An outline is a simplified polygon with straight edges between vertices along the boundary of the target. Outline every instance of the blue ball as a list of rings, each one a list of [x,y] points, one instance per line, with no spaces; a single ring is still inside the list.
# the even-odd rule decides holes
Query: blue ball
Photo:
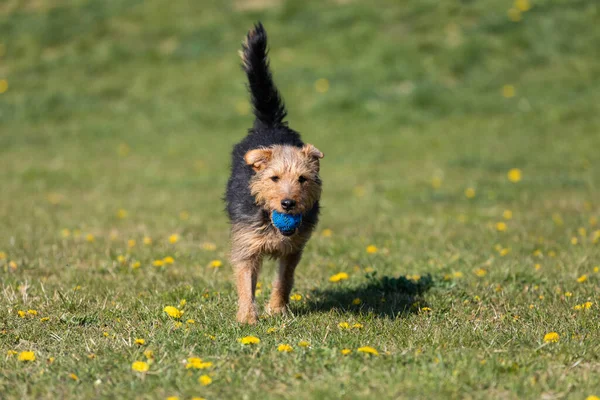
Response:
[[[297,227],[301,224],[302,220],[302,214],[289,214],[281,213],[275,210],[271,213],[271,219],[274,226],[285,235],[294,233]]]

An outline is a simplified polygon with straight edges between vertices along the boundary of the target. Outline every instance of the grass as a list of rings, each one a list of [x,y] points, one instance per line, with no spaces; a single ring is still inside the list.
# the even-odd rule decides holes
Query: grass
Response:
[[[0,3],[0,77],[8,86],[0,96],[0,276],[0,392],[3,398],[256,398],[584,398],[600,394],[599,241],[600,63],[600,11],[595,1],[538,0],[513,23],[507,15],[511,1],[444,2],[424,1],[240,1],[166,2],[162,0],[74,1],[50,0]],[[259,18],[270,32],[272,65],[289,110],[290,124],[323,151],[324,207],[319,231],[309,244],[298,272],[290,316],[264,319],[256,327],[235,324],[235,294],[227,261],[228,229],[221,199],[227,177],[230,149],[252,123],[236,51],[246,30]],[[267,298],[274,265],[267,263],[261,275],[261,303]],[[184,359],[196,356],[213,364],[204,370],[186,369]],[[184,311],[180,324],[162,310],[170,304]],[[131,371],[135,360],[149,363],[148,373]],[[242,345],[238,339],[248,336],[260,337],[260,344]],[[35,361],[18,361],[19,352],[34,351]],[[375,348],[380,356],[356,352],[363,345]],[[522,171],[518,183],[507,179],[512,168]],[[545,334],[558,332],[557,343],[544,343]],[[349,277],[332,283],[328,278],[342,272]],[[213,381],[205,387],[198,380],[206,373]],[[280,344],[291,345],[292,353],[277,351]],[[169,256],[174,264],[152,265]]]

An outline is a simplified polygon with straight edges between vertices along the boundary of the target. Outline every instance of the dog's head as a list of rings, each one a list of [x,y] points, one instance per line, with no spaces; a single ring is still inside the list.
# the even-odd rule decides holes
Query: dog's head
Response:
[[[324,154],[311,144],[306,144],[302,148],[283,145],[276,145],[266,148],[260,148],[251,150],[246,153],[244,158],[246,163],[252,167],[256,173],[250,182],[250,189],[258,204],[269,212],[275,210],[282,213],[297,214],[303,214],[311,210],[315,202],[319,200],[321,193],[321,181],[319,176],[320,160]]]

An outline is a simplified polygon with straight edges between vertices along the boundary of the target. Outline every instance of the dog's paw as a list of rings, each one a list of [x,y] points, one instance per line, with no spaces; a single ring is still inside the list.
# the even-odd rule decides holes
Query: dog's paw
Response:
[[[255,308],[253,306],[251,309],[247,310],[240,309],[237,314],[237,318],[236,318],[239,323],[252,325],[257,323],[258,319],[258,314]]]
[[[277,315],[282,315],[287,313],[287,305],[279,303],[274,303],[276,304],[269,304],[266,309],[267,313],[272,316]]]

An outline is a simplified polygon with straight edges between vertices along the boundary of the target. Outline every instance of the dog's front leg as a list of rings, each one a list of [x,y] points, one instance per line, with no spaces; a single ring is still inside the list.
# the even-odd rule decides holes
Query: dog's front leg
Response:
[[[289,297],[293,286],[295,269],[301,258],[301,252],[290,254],[291,255],[282,256],[279,260],[279,265],[278,274],[273,284],[273,290],[270,299],[268,310],[270,314],[278,314],[285,313],[289,301]]]
[[[236,262],[234,267],[236,278],[238,298],[238,304],[237,321],[241,323],[256,324],[258,317],[258,313],[255,300],[255,294],[258,275],[262,261],[260,257],[254,257],[249,259]]]

